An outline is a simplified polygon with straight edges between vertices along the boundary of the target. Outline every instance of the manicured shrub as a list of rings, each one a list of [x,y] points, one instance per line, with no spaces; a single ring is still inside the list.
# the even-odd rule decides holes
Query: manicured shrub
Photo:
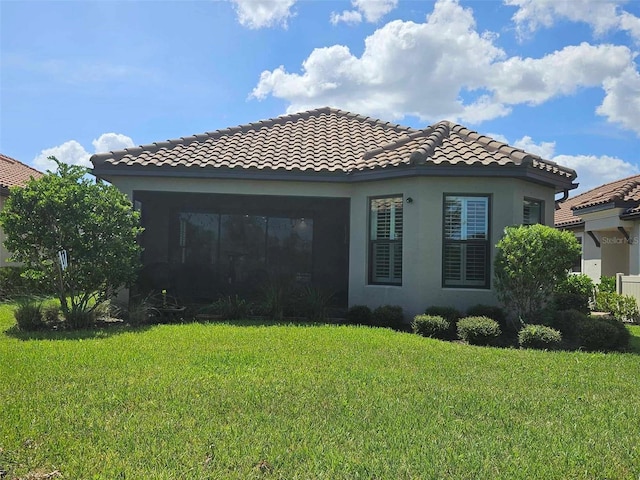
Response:
[[[414,333],[427,337],[443,339],[447,339],[450,325],[448,321],[441,316],[433,315],[418,315],[414,317],[412,324],[412,329]]]
[[[563,339],[567,342],[573,342],[577,337],[579,328],[581,323],[588,320],[588,316],[581,312],[576,310],[563,310],[554,312],[550,320],[547,325],[561,332]]]
[[[449,328],[445,338],[449,340],[454,340],[458,338],[457,333],[457,323],[459,319],[463,317],[463,315],[460,311],[453,307],[447,306],[431,306],[425,309],[425,315],[440,316],[449,322]]]
[[[616,327],[603,319],[591,317],[580,323],[578,331],[579,347],[588,351],[608,351],[615,350],[618,341],[619,333]]]
[[[440,316],[449,322],[455,322],[463,316],[461,312],[454,307],[446,306],[431,306],[425,309],[425,315]]]
[[[374,326],[398,329],[402,328],[404,325],[404,319],[402,307],[395,305],[384,305],[374,309],[372,316],[372,325]]]
[[[585,314],[589,314],[589,298],[581,294],[560,292],[554,294],[553,301],[554,308],[559,311],[566,310],[576,310]]]
[[[34,331],[43,328],[45,324],[43,320],[42,307],[42,302],[31,298],[20,300],[14,312],[14,316],[16,320],[19,329],[25,331]]]
[[[372,311],[368,306],[364,305],[354,305],[347,310],[346,317],[346,322],[350,324],[359,325],[372,325]]]
[[[497,306],[486,305],[482,304],[478,304],[471,307],[467,310],[467,316],[484,316],[492,319],[498,322],[502,329],[506,324],[506,317],[505,313],[503,309]]]
[[[562,344],[562,337],[561,332],[545,325],[527,325],[522,328],[518,334],[518,341],[521,348],[544,349],[551,350],[556,349]]]
[[[468,317],[460,319],[457,324],[458,337],[470,344],[475,345],[492,345],[500,335],[501,331],[498,322],[487,317],[479,316],[481,317]]]
[[[617,339],[613,347],[616,350],[624,350],[628,348],[631,336],[630,332],[626,326],[623,322],[615,318],[611,317],[603,317],[599,320],[606,322],[615,327],[618,333]]]

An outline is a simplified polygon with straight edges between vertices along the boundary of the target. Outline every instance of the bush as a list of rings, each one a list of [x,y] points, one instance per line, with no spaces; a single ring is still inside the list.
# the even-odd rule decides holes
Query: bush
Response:
[[[561,310],[554,313],[548,325],[560,331],[564,340],[568,342],[576,341],[579,328],[581,323],[588,320],[590,318],[585,314],[576,310]]]
[[[425,309],[425,315],[440,316],[445,319],[449,323],[449,327],[446,339],[450,340],[454,340],[458,338],[457,333],[457,323],[459,319],[463,317],[462,313],[454,307],[446,306],[431,306]]]
[[[325,321],[328,315],[328,309],[334,294],[327,293],[320,289],[311,286],[307,286],[300,292],[300,303],[303,315],[312,321]]]
[[[364,305],[354,305],[347,310],[346,317],[346,322],[350,324],[359,325],[372,325],[372,311],[368,306]]]
[[[506,325],[506,317],[505,313],[503,309],[497,306],[478,304],[471,307],[467,310],[467,316],[484,316],[492,319],[498,322],[502,329]]]
[[[222,316],[223,319],[228,320],[236,320],[246,318],[251,312],[251,306],[249,302],[236,295],[232,296],[220,297],[212,306],[213,310],[218,314]]]
[[[594,297],[595,289],[595,285],[589,276],[585,274],[568,274],[567,277],[556,286],[555,293],[563,293],[579,295],[587,299],[587,302]]]
[[[64,316],[64,322],[67,327],[71,329],[76,329],[89,328],[94,324],[95,320],[95,316],[93,310],[74,309],[70,309]]]
[[[395,305],[384,305],[374,309],[372,316],[372,325],[374,326],[398,329],[402,328],[404,325],[404,319],[402,307]]]
[[[0,300],[4,300],[25,295],[46,295],[50,293],[46,289],[43,281],[39,281],[23,276],[25,269],[24,267],[0,267]]]
[[[498,322],[487,317],[479,316],[481,317],[468,317],[460,319],[457,324],[458,337],[470,344],[475,345],[489,345],[494,343],[496,339],[500,336],[501,332]]]
[[[45,323],[50,326],[57,324],[60,320],[59,316],[60,310],[59,305],[52,303],[48,303],[50,304],[43,305],[42,312]]]
[[[599,318],[588,318],[580,323],[578,331],[579,345],[582,349],[589,351],[610,351],[615,349],[619,339],[619,332],[617,328],[607,321]]]
[[[427,337],[443,339],[447,339],[450,325],[448,321],[441,316],[431,315],[419,315],[415,316],[411,325],[414,333]]]
[[[587,314],[589,313],[589,298],[581,294],[564,292],[558,292],[554,294],[553,301],[554,308],[559,311],[566,310],[575,310]]]
[[[640,313],[635,299],[628,295],[621,295],[614,292],[599,291],[596,295],[596,310],[609,313],[617,319],[621,321],[633,322],[637,322],[640,317]]]
[[[32,331],[40,329],[45,326],[43,319],[42,308],[42,302],[29,297],[28,299],[20,300],[14,313],[18,328],[24,331]]]
[[[283,319],[286,305],[288,297],[291,295],[290,288],[283,284],[278,282],[272,282],[263,287],[261,294],[261,301],[260,308],[262,313],[263,313],[271,319],[278,321]]]
[[[615,318],[609,317],[603,317],[599,320],[606,322],[615,327],[618,333],[617,339],[614,345],[613,344],[613,349],[618,350],[625,350],[628,348],[631,337],[630,331],[626,327],[623,322]]]
[[[518,332],[518,341],[521,348],[545,349],[550,350],[557,349],[560,345],[562,341],[562,337],[561,332],[545,325],[527,325]]]
[[[600,282],[597,287],[598,292],[612,293],[616,293],[616,276],[600,276]]]

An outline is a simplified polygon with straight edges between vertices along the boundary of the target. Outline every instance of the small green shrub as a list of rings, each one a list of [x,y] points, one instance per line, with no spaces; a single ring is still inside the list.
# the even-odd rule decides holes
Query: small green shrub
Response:
[[[594,297],[595,291],[595,285],[589,276],[585,274],[568,274],[565,279],[558,284],[555,289],[555,293],[579,295],[584,298],[589,302]]]
[[[600,282],[597,287],[598,292],[612,293],[616,293],[616,276],[600,276]]]
[[[629,330],[623,322],[615,318],[611,317],[603,317],[599,320],[606,322],[615,327],[618,333],[617,340],[613,345],[613,349],[618,350],[625,350],[629,347],[629,343],[631,338],[631,334]]]
[[[56,303],[47,303],[49,304],[43,305],[42,310],[43,318],[46,324],[51,326],[59,323],[60,319],[59,317],[60,311],[59,305]]]
[[[221,315],[224,320],[236,320],[246,318],[251,312],[251,304],[246,300],[236,295],[232,296],[221,297],[210,306],[217,314]]]
[[[457,324],[458,337],[470,344],[475,345],[492,345],[500,335],[501,331],[498,322],[487,317],[479,316],[481,317],[468,317],[460,319]]]
[[[446,339],[450,340],[454,340],[458,338],[457,333],[457,323],[459,319],[463,316],[461,312],[454,307],[446,306],[431,306],[425,309],[425,315],[440,316],[449,322],[449,328],[447,334]]]
[[[497,306],[487,305],[482,304],[478,304],[471,307],[467,310],[467,316],[471,317],[484,316],[492,319],[498,322],[502,330],[506,325],[506,315],[503,309]]]
[[[312,321],[323,321],[327,319],[329,306],[330,306],[333,295],[315,287],[307,286],[300,292],[300,303],[303,315]]]
[[[285,285],[279,282],[272,282],[263,287],[261,294],[260,310],[263,314],[274,320],[278,321],[283,319],[286,306],[287,300],[291,293],[289,288]]]
[[[596,295],[596,310],[609,313],[619,320],[629,322],[637,322],[640,318],[640,313],[636,301],[632,296],[626,295],[621,295],[614,292],[603,292],[599,291]]]
[[[93,325],[95,321],[95,316],[93,311],[79,309],[69,311],[65,316],[63,320],[65,325],[66,326],[71,329],[80,329],[87,328]]]
[[[553,301],[554,308],[559,311],[566,310],[576,310],[585,314],[589,314],[589,298],[581,294],[562,292],[558,292],[554,294]]]
[[[578,333],[580,348],[589,351],[608,351],[615,350],[618,341],[619,333],[616,327],[603,319],[591,317],[580,323]]]
[[[350,324],[359,325],[372,325],[372,311],[368,306],[364,305],[354,305],[347,310],[346,317],[346,322]]]
[[[518,334],[518,341],[521,348],[544,349],[551,350],[556,349],[562,344],[562,337],[561,332],[545,325],[527,325],[522,328]]]
[[[548,325],[561,332],[563,339],[568,342],[571,342],[577,339],[578,331],[582,322],[586,321],[590,318],[580,311],[574,310],[563,310],[554,312],[552,317]]]
[[[46,325],[43,320],[42,305],[42,301],[31,298],[27,298],[19,301],[14,313],[18,328],[24,331],[34,331],[42,328]]]
[[[372,316],[372,326],[400,329],[404,326],[404,316],[402,307],[395,305],[384,305],[374,309]]]
[[[448,321],[441,316],[433,315],[418,315],[414,317],[411,325],[414,333],[427,337],[443,339],[447,339],[450,325]]]

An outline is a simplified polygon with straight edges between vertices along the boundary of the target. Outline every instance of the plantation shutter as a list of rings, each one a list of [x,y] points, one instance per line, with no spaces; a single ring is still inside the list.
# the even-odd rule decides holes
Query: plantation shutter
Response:
[[[371,266],[370,280],[375,283],[383,283],[400,284],[402,277],[402,246],[403,224],[403,206],[402,197],[372,198],[370,205],[370,217],[371,233],[370,238]]]

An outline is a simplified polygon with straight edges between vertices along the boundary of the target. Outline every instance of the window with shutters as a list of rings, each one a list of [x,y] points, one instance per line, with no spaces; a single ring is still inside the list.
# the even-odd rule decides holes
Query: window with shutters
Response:
[[[403,196],[392,196],[381,198],[370,198],[370,239],[369,252],[370,256],[369,267],[369,283],[374,284],[383,284],[402,285],[402,248],[403,226]]]
[[[543,220],[544,202],[540,200],[531,199],[525,198],[523,202],[523,225],[543,224]]]
[[[445,195],[444,199],[443,246],[443,287],[466,287],[489,288],[490,265],[489,258],[489,196],[482,196]]]

